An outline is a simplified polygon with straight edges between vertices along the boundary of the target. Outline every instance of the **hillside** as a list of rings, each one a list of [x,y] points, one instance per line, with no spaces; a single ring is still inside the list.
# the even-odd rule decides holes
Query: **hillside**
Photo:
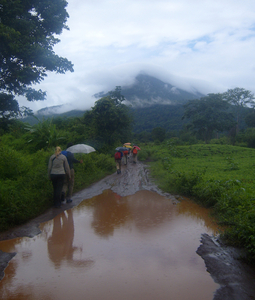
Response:
[[[63,113],[55,113],[51,111],[51,108],[44,108],[40,110],[39,110],[35,116],[37,117],[35,119],[33,116],[29,116],[25,118],[22,119],[22,121],[30,124],[31,125],[38,123],[37,119],[41,120],[51,118],[59,118],[57,117],[65,118],[69,118],[73,117],[73,118],[77,117],[81,117],[85,112],[86,111],[78,110],[73,110]],[[57,108],[57,107],[58,106],[54,107]]]
[[[183,112],[183,105],[189,100],[196,99],[204,96],[198,92],[194,94],[178,88],[170,84],[164,82],[154,77],[145,74],[141,74],[136,77],[135,83],[130,86],[126,86],[122,87],[122,93],[125,98],[124,104],[130,107],[134,117],[134,132],[137,133],[144,131],[150,131],[155,127],[161,127],[166,129],[166,131],[177,130],[181,129],[184,123],[181,119]],[[36,116],[40,121],[44,118],[61,117],[67,118],[72,117],[81,117],[86,111],[74,110],[63,113],[57,113],[61,106],[53,106],[51,107],[47,107],[42,109],[37,112]],[[22,120],[31,124],[32,125],[38,121],[33,117],[28,117]],[[93,96],[97,99],[108,95],[102,92],[101,92]]]
[[[131,86],[122,86],[122,94],[126,100],[124,103],[129,106],[136,107],[145,107],[152,106],[156,104],[165,105],[185,104],[188,100],[197,99],[205,95],[197,91],[193,93],[188,92],[170,84],[162,81],[154,77],[144,74],[140,74],[136,76],[135,82]],[[93,96],[97,99],[108,95],[108,93],[100,92],[96,94]]]
[[[135,133],[139,133],[143,131],[151,132],[155,127],[161,127],[168,131],[178,130],[182,129],[182,127],[187,121],[181,120],[184,113],[184,109],[182,105],[161,105],[157,104],[152,106],[140,108],[132,108],[131,110],[133,114],[134,121],[133,132]]]
[[[136,78],[135,83],[130,86],[126,86],[122,87],[122,93],[126,99],[126,104],[135,107],[146,107],[157,104],[167,104],[171,105],[182,104],[186,103],[188,100],[197,99],[205,95],[198,92],[194,93],[189,92],[178,88],[168,83],[166,83],[154,77],[147,75],[143,74],[139,74]]]

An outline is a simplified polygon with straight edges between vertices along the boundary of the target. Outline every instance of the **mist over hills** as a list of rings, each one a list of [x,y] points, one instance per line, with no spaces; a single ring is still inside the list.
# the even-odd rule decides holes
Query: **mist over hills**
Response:
[[[122,93],[126,100],[124,104],[134,107],[146,107],[151,106],[156,104],[165,105],[185,104],[188,100],[197,99],[205,95],[197,91],[193,93],[180,89],[168,83],[166,83],[154,77],[144,74],[140,74],[136,76],[135,83],[129,86],[122,86]],[[94,95],[96,99],[107,95],[108,93],[101,92]]]
[[[143,74],[139,74],[136,78],[136,80],[134,84],[128,87],[123,87],[122,92],[126,99],[126,103],[131,105],[133,107],[140,107],[149,106],[157,104],[168,104],[172,105],[179,104],[183,104],[189,100],[195,99],[199,98],[203,96],[200,92],[191,93],[186,91],[178,88],[170,84],[148,75]]]
[[[149,131],[158,126],[162,126],[168,130],[173,130],[180,129],[183,122],[181,119],[183,112],[183,105],[189,100],[197,99],[205,95],[197,91],[192,93],[178,88],[168,83],[166,83],[154,77],[144,74],[139,74],[136,79],[133,85],[121,87],[122,93],[126,100],[123,103],[131,108],[134,118],[134,132],[139,132],[145,130]],[[41,109],[37,111],[36,116],[39,120],[50,117],[79,117],[83,115],[85,111],[83,110],[71,110],[64,113],[58,113],[62,110],[62,106],[54,106]],[[34,124],[38,121],[32,117],[29,117],[22,120],[31,124]],[[108,93],[100,92],[93,96],[97,99],[108,95]]]

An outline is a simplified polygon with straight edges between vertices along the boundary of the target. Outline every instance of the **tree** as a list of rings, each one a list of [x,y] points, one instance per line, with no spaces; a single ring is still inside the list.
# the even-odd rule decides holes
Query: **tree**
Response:
[[[234,122],[233,116],[228,110],[229,106],[227,102],[222,100],[222,94],[208,94],[208,96],[195,100],[191,100],[186,104],[184,105],[185,111],[182,119],[187,118],[191,120],[189,127],[199,135],[203,137],[204,141],[207,143],[211,139],[214,132],[222,132],[229,129],[233,126]]]
[[[128,139],[128,138],[131,133],[131,125],[130,127],[131,119],[128,107],[120,102],[116,102],[116,99],[109,96],[106,96],[96,101],[94,107],[92,108],[92,112],[94,127],[96,131],[96,135],[107,144],[111,144],[118,140],[119,141]]]
[[[238,88],[238,87],[234,89],[230,89],[226,92],[222,94],[224,100],[233,105],[235,109],[236,125],[235,131],[235,135],[239,132],[239,128],[243,109],[245,107],[250,107],[255,105],[255,101],[254,94],[253,94],[248,90],[243,89],[245,88]]]
[[[121,103],[125,100],[125,98],[121,93],[121,86],[116,86],[115,90],[113,91],[109,91],[108,93],[111,99],[113,99],[116,105],[120,104]]]
[[[31,125],[27,125],[26,130],[30,133],[28,136],[28,143],[30,143],[34,146],[34,150],[47,149],[51,147],[56,147],[59,143],[65,139],[64,137],[60,136],[60,133],[58,129],[57,131],[56,125],[51,121],[54,119],[43,119],[41,122],[38,118],[38,123],[32,126]]]
[[[73,71],[73,66],[71,62],[66,59],[55,54],[52,47],[60,41],[54,36],[61,34],[63,28],[68,29],[66,22],[69,16],[65,8],[68,3],[64,0],[1,0],[0,9],[0,118],[8,119],[16,116],[21,112],[18,103],[13,96],[18,95],[22,95],[26,97],[28,101],[44,100],[46,95],[41,89],[36,90],[30,86],[33,84],[40,83],[47,75],[48,71],[60,73],[64,73],[67,71]]]

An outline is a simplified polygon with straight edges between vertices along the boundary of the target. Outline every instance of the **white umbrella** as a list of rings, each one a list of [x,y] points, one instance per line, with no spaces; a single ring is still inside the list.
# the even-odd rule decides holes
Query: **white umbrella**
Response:
[[[74,145],[66,149],[66,150],[71,152],[74,153],[86,153],[95,152],[96,150],[92,147],[88,145],[84,144],[78,144]]]

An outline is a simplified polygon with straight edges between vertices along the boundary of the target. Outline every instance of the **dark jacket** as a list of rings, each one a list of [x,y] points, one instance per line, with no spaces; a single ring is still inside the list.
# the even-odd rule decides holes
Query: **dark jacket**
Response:
[[[63,152],[61,153],[67,157],[67,159],[70,169],[73,169],[73,163],[80,163],[80,161],[76,159],[75,158],[73,153],[69,151],[64,150],[65,151],[61,151]]]

